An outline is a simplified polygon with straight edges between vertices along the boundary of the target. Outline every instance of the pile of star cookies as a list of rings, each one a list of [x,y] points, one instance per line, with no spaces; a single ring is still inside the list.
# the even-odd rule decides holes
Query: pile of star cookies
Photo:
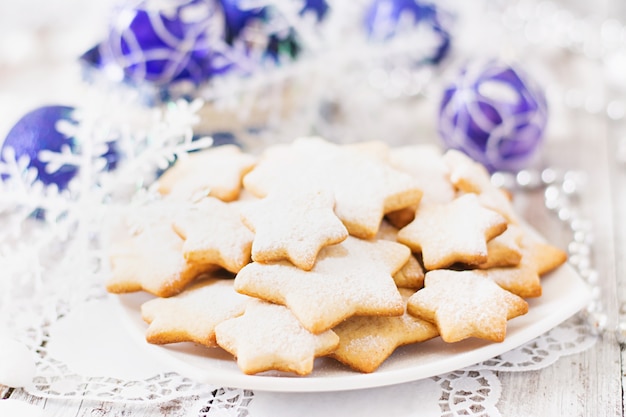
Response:
[[[141,315],[147,324],[146,341],[156,344],[190,342],[231,352],[243,373],[252,374],[273,370],[305,375],[313,371],[315,357],[329,356],[359,372],[374,372],[399,346],[439,337],[450,343],[473,337],[499,342],[505,339],[507,321],[528,312],[527,298],[542,295],[541,277],[566,261],[565,252],[537,238],[521,225],[508,194],[492,185],[487,170],[461,153],[453,150],[443,153],[434,147],[421,145],[393,148],[378,142],[337,145],[316,136],[270,147],[256,157],[230,145],[213,148],[179,159],[156,183],[160,198],[128,210],[124,218],[124,236],[110,244],[111,275],[106,288],[111,293],[144,291],[156,296],[141,306]]]

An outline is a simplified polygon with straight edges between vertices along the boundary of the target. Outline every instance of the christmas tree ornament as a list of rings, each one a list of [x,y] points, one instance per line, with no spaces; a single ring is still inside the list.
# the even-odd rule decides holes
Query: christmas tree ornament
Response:
[[[472,62],[464,67],[453,81],[445,89],[440,106],[438,125],[439,134],[447,147],[461,150],[474,159],[482,163],[491,171],[517,171],[528,166],[537,154],[548,119],[547,103],[544,91],[518,66],[494,60]]]
[[[217,0],[174,0],[166,2],[155,0],[140,0],[127,3],[114,11],[110,24],[108,36],[99,46],[98,51],[100,57],[95,58],[108,74],[137,83],[147,82],[159,85],[166,85],[175,81],[188,81],[197,84],[205,80],[216,72],[220,72],[223,66],[219,58],[220,45],[224,44],[226,35],[223,12]],[[88,53],[88,58],[95,59]]]
[[[63,190],[67,188],[70,182],[77,174],[82,161],[80,156],[83,149],[76,136],[80,122],[75,116],[76,109],[69,106],[51,105],[37,108],[27,113],[18,120],[9,131],[0,148],[0,165],[19,167],[25,170],[36,170],[36,179],[46,186],[55,185],[58,189]],[[97,158],[103,172],[115,169],[120,159],[120,155],[114,141],[110,140],[100,145],[91,144],[94,162]],[[22,175],[21,171],[8,173],[6,169],[0,169],[0,177],[3,181],[7,181],[11,175]]]
[[[16,160],[27,159],[28,163],[27,168],[36,168],[38,179],[45,185],[55,184],[61,189],[65,189],[70,181],[76,175],[77,167],[69,165],[64,165],[53,171],[47,168],[48,162],[42,156],[44,151],[72,153],[76,150],[75,138],[67,136],[58,129],[64,123],[77,124],[72,115],[73,107],[53,105],[38,108],[26,114],[11,128],[2,145],[0,156],[0,161],[7,162],[7,158],[10,153]],[[3,173],[2,179],[6,180],[8,174]]]
[[[419,49],[422,56],[421,62],[437,64],[447,55],[450,48],[451,40],[450,26],[451,18],[450,14],[434,4],[415,0],[373,0],[366,9],[364,21],[366,32],[370,41],[377,42],[388,42],[395,39],[407,38],[413,35],[418,37],[419,43],[412,45],[414,49]]]

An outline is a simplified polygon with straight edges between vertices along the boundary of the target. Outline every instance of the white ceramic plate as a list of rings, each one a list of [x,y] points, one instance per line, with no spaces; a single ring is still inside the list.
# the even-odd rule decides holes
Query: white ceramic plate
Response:
[[[218,385],[256,390],[290,392],[318,392],[337,391],[378,387],[421,379],[460,369],[486,360],[515,348],[546,332],[572,316],[589,302],[590,294],[588,287],[568,264],[542,278],[543,296],[529,300],[529,311],[526,315],[509,320],[505,342],[492,343],[475,339],[449,344],[437,338],[425,342],[399,348],[376,372],[369,374],[357,373],[329,358],[317,358],[313,373],[305,377],[300,377],[273,372],[250,376],[242,373],[230,355],[218,348],[210,349],[188,343],[165,346],[154,346],[145,342],[144,336],[147,325],[140,319],[140,305],[152,297],[143,293],[137,293],[114,296],[118,301],[122,322],[126,324],[133,338],[158,359],[180,374],[201,382]]]

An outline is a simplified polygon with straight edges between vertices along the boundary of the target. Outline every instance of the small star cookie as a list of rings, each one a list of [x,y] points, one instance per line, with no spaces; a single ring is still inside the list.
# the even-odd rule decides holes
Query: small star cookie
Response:
[[[368,152],[336,145],[319,138],[302,138],[294,141],[291,145],[274,149],[270,152],[265,153],[253,170],[244,177],[244,187],[259,197],[267,196],[272,188],[289,181],[293,187],[303,183],[314,187],[327,189],[333,193],[336,202],[335,213],[342,221],[351,235],[367,239],[375,236],[384,214],[418,204],[422,194],[409,175],[393,168],[378,158],[372,157]]]
[[[158,344],[165,344],[183,342],[194,342],[209,347],[216,347],[215,328],[220,322],[242,315],[249,298],[234,291],[232,279],[208,278],[192,285],[183,292],[170,298],[157,298],[144,303],[141,307],[141,313],[143,320],[150,324],[146,333],[146,339],[149,343]]]
[[[398,232],[398,241],[408,246],[415,252],[421,252],[424,265],[427,270],[440,269],[456,263],[462,263],[470,265],[477,265],[487,261],[487,242],[505,231],[507,227],[507,220],[496,212],[483,207],[474,194],[466,194],[449,203],[442,205],[430,205],[419,207],[414,220]]]
[[[158,179],[158,185],[157,189],[161,194],[173,199],[196,200],[202,197],[211,196],[218,198],[223,201],[233,201],[238,198],[242,185],[242,178],[255,164],[256,158],[251,155],[244,153],[235,145],[222,145],[194,153],[182,155],[180,159]]]
[[[501,343],[505,339],[507,321],[513,318],[528,313],[528,304],[522,298],[503,289],[490,279],[483,271],[469,270],[464,271],[444,270],[436,270],[427,273],[425,279],[425,287],[410,297],[407,304],[407,309],[410,314],[436,324],[442,339],[446,342],[456,342],[471,337],[475,337]]]
[[[348,237],[348,232],[343,224],[334,213],[333,208],[335,203],[331,193],[324,190],[310,190],[298,188],[287,190],[276,190],[260,201],[250,203],[241,210],[242,220],[255,234],[252,246],[252,260],[259,262],[272,262],[284,260],[288,260],[300,269],[309,270],[314,266],[317,255],[323,247],[339,243]]]
[[[139,291],[143,290],[159,297],[167,297],[177,294],[182,291],[185,286],[202,274],[217,269],[214,265],[199,264],[184,258],[182,249],[183,241],[172,229],[170,224],[164,222],[144,229],[124,241],[114,245],[109,256],[112,274],[106,285],[107,290],[112,293],[122,293]]]
[[[362,316],[351,317],[332,329],[339,337],[340,342],[338,347],[330,356],[358,371],[368,373],[374,372],[399,346],[421,342],[435,337],[439,334],[435,325],[415,317],[405,312],[402,316],[392,317]],[[415,292],[407,289],[399,289],[405,301]]]
[[[503,288],[521,297],[525,298],[538,297],[542,295],[541,277],[559,266],[565,262],[567,258],[566,253],[560,249],[549,244],[545,243],[526,237],[522,238],[522,246],[521,250],[522,256],[519,265],[512,267],[493,268],[486,270],[489,277],[495,282]]]
[[[339,340],[338,336],[330,329],[319,334],[314,334],[305,329],[287,308],[259,300],[251,300],[242,316],[227,320],[217,325],[216,330],[216,337],[218,345],[236,357],[239,368],[246,374],[254,374],[271,370],[290,372],[300,375],[306,375],[312,372],[315,357],[327,355],[337,347]]]
[[[329,329],[348,317],[355,315],[401,315],[404,310],[404,304],[392,277],[408,260],[411,251],[405,246],[394,242],[384,241],[367,241],[349,237],[340,244],[326,247],[320,251],[316,264],[311,271],[304,271],[286,262],[267,264],[255,262],[244,267],[235,277],[235,290],[244,294],[287,306],[300,321],[306,329],[314,333],[319,333]]]
[[[217,198],[207,197],[197,203],[190,205],[175,218],[173,225],[175,231],[184,239],[183,252],[186,259],[191,262],[198,264],[209,264],[218,265],[231,272],[237,272],[250,261],[251,248],[254,235],[241,221],[240,213],[236,205],[223,202]]]

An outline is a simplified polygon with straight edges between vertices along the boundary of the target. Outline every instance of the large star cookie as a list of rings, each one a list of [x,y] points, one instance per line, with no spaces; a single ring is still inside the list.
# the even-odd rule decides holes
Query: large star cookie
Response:
[[[398,232],[398,241],[407,245],[415,252],[421,252],[424,265],[427,270],[440,269],[456,263],[462,263],[470,265],[476,265],[486,262],[488,253],[487,242],[507,229],[507,222],[505,218],[496,212],[483,207],[474,194],[466,194],[449,203],[442,205],[430,205],[419,207],[414,220]]]
[[[404,304],[392,277],[408,260],[411,251],[405,246],[394,242],[382,241],[366,241],[349,236],[343,243],[323,248],[312,271],[304,271],[286,262],[267,264],[255,262],[248,265],[239,272],[235,280],[235,290],[244,294],[287,306],[306,328],[315,334],[331,328],[351,315],[401,315],[404,310]]]
[[[242,178],[254,165],[256,157],[243,153],[236,145],[224,145],[189,154],[183,154],[179,160],[158,179],[158,191],[169,198],[178,198],[188,200],[194,200],[209,195],[225,201],[232,201],[236,200],[242,187]]]
[[[240,316],[244,311],[249,298],[233,291],[233,279],[210,278],[194,284],[178,295],[168,298],[157,298],[144,303],[141,307],[142,318],[149,324],[146,334],[146,341],[155,344],[165,344],[183,342],[194,342],[209,347],[216,347],[215,328],[218,324],[228,319]]]
[[[243,178],[244,186],[256,195],[262,197],[268,195],[272,189],[287,182],[294,186],[311,186],[330,190],[336,199],[335,212],[342,221],[351,235],[363,238],[374,238],[385,213],[416,205],[421,197],[421,191],[417,188],[413,179],[407,174],[399,171],[365,152],[349,147],[342,147],[318,138],[303,138],[293,142],[291,145],[273,149],[265,154],[254,169]]]
[[[225,203],[213,197],[206,197],[197,203],[189,206],[175,218],[173,225],[176,232],[184,239],[183,252],[186,259],[197,264],[209,264],[218,265],[232,272],[237,272],[250,261],[251,248],[254,235],[241,221],[239,210],[234,204]]]
[[[276,190],[260,201],[250,203],[242,209],[241,213],[243,222],[255,233],[252,249],[252,260],[259,262],[271,262],[287,260],[302,269],[309,270],[314,266],[317,255],[321,248],[341,242],[347,238],[348,232],[343,224],[334,213],[334,198],[330,192],[323,190],[306,190],[298,188],[287,190]]]
[[[454,342],[473,337],[499,342],[505,340],[507,320],[525,314],[528,310],[528,304],[522,298],[503,289],[490,279],[483,271],[468,270],[464,271],[444,270],[437,270],[426,273],[425,286],[408,299],[407,309],[410,314],[436,324],[443,340],[447,342]]]
[[[184,258],[182,249],[183,241],[172,229],[170,224],[164,222],[144,229],[124,241],[114,245],[110,251],[111,276],[108,280],[106,286],[107,290],[112,293],[118,293],[133,292],[143,290],[159,297],[168,297],[179,293],[183,288],[201,274],[217,269],[214,265],[199,264]]]
[[[221,322],[216,328],[216,336],[218,345],[235,356],[239,367],[245,374],[254,374],[271,370],[290,372],[300,375],[306,375],[312,371],[315,357],[326,355],[335,349],[339,340],[337,336],[331,329],[319,334],[314,334],[305,329],[287,308],[259,300],[251,300],[242,316]]]
[[[351,317],[332,329],[339,337],[340,342],[338,347],[330,356],[358,371],[369,373],[374,371],[400,346],[424,341],[439,335],[436,326],[428,322],[413,316],[405,312],[402,316],[392,317],[362,316]],[[405,302],[415,291],[404,289],[399,289]]]

